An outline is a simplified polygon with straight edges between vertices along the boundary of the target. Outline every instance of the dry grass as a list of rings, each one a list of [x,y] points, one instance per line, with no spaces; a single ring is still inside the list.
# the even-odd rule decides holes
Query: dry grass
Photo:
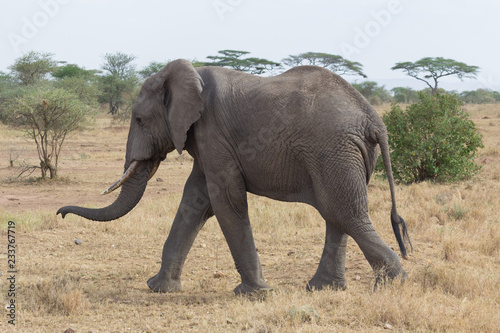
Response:
[[[226,332],[365,332],[384,331],[388,323],[394,331],[429,332],[498,332],[500,320],[500,145],[500,105],[469,106],[473,118],[484,135],[485,146],[477,159],[484,169],[472,180],[450,184],[423,183],[397,187],[399,209],[408,224],[414,249],[410,259],[402,262],[410,277],[405,285],[394,284],[372,293],[373,275],[362,253],[353,241],[349,240],[346,273],[349,289],[339,292],[329,290],[311,293],[305,292],[305,285],[317,269],[324,241],[324,223],[315,210],[306,205],[283,203],[249,195],[250,214],[257,246],[267,282],[275,288],[273,292],[252,298],[233,296],[232,289],[240,282],[227,246],[215,219],[209,220],[195,242],[183,270],[183,292],[175,294],[155,294],[148,291],[145,281],[159,269],[162,246],[170,228],[191,163],[189,157],[168,158],[149,185],[143,200],[132,212],[120,220],[104,224],[69,216],[65,221],[53,214],[62,205],[79,203],[98,207],[111,202],[114,197],[99,197],[99,193],[122,173],[127,128],[120,125],[111,126],[110,118],[101,117],[94,128],[70,138],[64,153],[60,173],[66,180],[46,183],[11,181],[15,171],[8,167],[9,146],[23,152],[20,158],[36,162],[36,153],[30,143],[24,141],[22,134],[0,125],[0,176],[2,181],[0,211],[1,245],[6,239],[5,225],[8,220],[17,221],[17,332],[61,332],[70,327],[77,332]],[[378,233],[392,248],[398,248],[389,223],[390,195],[385,180],[375,178],[369,186],[370,214]],[[289,310],[308,304],[318,312],[319,318],[290,317]],[[0,297],[7,302],[6,258],[0,264]],[[10,329],[3,318],[0,322],[0,332]],[[74,245],[75,238],[83,239],[82,245]]]

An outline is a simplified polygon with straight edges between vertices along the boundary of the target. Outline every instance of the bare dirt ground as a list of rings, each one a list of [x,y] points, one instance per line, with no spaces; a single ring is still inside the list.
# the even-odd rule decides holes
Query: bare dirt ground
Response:
[[[113,201],[116,195],[102,196],[98,195],[122,175],[128,127],[102,115],[92,127],[69,138],[62,153],[58,180],[39,182],[37,170],[30,179],[15,179],[22,161],[32,164],[39,163],[34,144],[24,138],[22,132],[0,124],[0,253],[7,253],[7,221],[16,222],[16,332],[63,332],[70,327],[77,332],[318,332],[429,331],[498,332],[500,320],[500,199],[500,105],[467,107],[484,136],[485,147],[477,158],[484,170],[472,180],[451,184],[425,183],[398,187],[397,192],[400,213],[408,223],[414,250],[409,260],[402,263],[411,278],[403,285],[396,283],[373,293],[373,275],[370,267],[354,241],[349,240],[346,273],[349,288],[345,291],[305,292],[305,285],[317,269],[324,241],[324,223],[314,209],[302,204],[282,203],[250,195],[249,204],[253,230],[266,279],[275,291],[252,298],[234,296],[231,291],[240,281],[222,234],[214,218],[210,219],[196,240],[183,269],[183,291],[175,294],[154,294],[147,289],[146,280],[158,272],[162,247],[179,203],[184,183],[193,165],[189,156],[169,156],[149,183],[143,199],[131,213],[116,221],[101,224],[70,215],[64,220],[54,214],[60,206],[77,204],[92,207],[101,207]],[[389,246],[398,249],[389,221],[390,197],[387,182],[376,177],[369,186],[370,214],[376,229]],[[0,260],[0,299],[6,304],[10,301],[6,254]],[[290,316],[289,310],[309,304],[318,315]],[[0,331],[11,331],[6,311],[0,318]],[[81,239],[82,245],[76,245],[74,239]]]
[[[3,181],[0,200],[0,206],[12,212],[25,211],[31,211],[35,209],[55,210],[69,202],[86,202],[90,204],[101,205],[113,201],[107,196],[98,196],[100,188],[104,189],[118,179],[123,172],[123,168],[128,127],[115,123],[107,117],[101,117],[97,122],[98,129],[90,129],[69,138],[64,145],[62,158],[59,169],[59,174],[62,179],[41,184],[32,178],[21,182],[16,178],[21,169],[9,166],[9,160],[14,158],[14,165],[18,166],[23,160],[31,165],[39,165],[36,150],[34,143],[24,138],[22,133],[2,126],[2,131],[8,138],[2,144],[2,149],[0,155],[0,177]],[[176,158],[167,162],[169,171],[175,165],[179,169],[186,169],[184,175],[189,174],[191,167],[189,158]],[[177,170],[175,175],[165,176],[169,181],[169,190],[181,192],[185,179],[173,180],[178,178],[179,174]],[[31,178],[40,177],[40,172],[36,169]],[[153,190],[162,187],[153,185]]]

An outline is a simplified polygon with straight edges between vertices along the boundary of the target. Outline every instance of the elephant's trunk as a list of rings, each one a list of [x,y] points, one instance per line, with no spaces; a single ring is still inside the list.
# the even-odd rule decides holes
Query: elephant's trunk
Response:
[[[91,220],[100,221],[109,221],[117,219],[123,216],[129,212],[135,207],[142,197],[152,170],[156,166],[152,162],[146,161],[134,161],[126,170],[123,177],[114,185],[109,189],[117,189],[121,184],[121,192],[115,201],[110,205],[106,207],[98,209],[92,209],[75,206],[66,206],[59,209],[56,214],[61,214],[63,218],[69,213],[75,214]]]

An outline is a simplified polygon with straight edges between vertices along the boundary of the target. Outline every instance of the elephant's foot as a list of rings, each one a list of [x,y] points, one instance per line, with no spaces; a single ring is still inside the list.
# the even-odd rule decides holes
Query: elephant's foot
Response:
[[[234,293],[237,295],[242,294],[249,294],[264,291],[269,291],[273,289],[263,280],[256,283],[242,283],[239,285],[234,289]]]
[[[165,275],[160,272],[156,275],[148,280],[147,283],[150,289],[155,292],[164,293],[169,292],[167,293],[178,292],[181,290],[181,280],[176,280],[168,279]]]
[[[374,291],[375,291],[380,287],[386,285],[387,282],[391,283],[393,282],[395,278],[400,277],[401,284],[403,284],[409,275],[401,268],[400,270],[387,272],[383,270],[381,271],[376,272]]]
[[[345,279],[342,279],[336,280],[319,278],[315,276],[308,282],[306,286],[306,290],[308,291],[321,290],[324,288],[330,288],[334,290],[344,290],[347,288],[347,284]]]

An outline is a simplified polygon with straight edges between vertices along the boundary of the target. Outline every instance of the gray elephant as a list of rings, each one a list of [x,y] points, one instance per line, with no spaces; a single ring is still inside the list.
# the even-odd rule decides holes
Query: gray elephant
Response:
[[[350,84],[328,70],[313,66],[300,66],[274,77],[261,77],[219,67],[204,67],[196,69],[187,60],[175,60],[145,81],[134,105],[126,149],[125,173],[106,193],[121,186],[121,193],[109,207],[98,209],[67,206],[57,210],[63,217],[70,212],[95,221],[110,221],[127,214],[141,200],[148,181],[169,152],[186,150],[194,159],[193,168],[185,186],[181,202],[163,249],[162,264],[158,274],[148,280],[148,286],[156,292],[175,292],[181,289],[181,272],[188,253],[198,233],[208,218],[215,215],[228,244],[242,281],[233,292],[245,293],[269,288],[264,279],[250,224],[247,203],[247,192],[283,201],[308,203],[317,209],[326,222],[326,239],[318,270],[306,286],[310,290],[327,287],[345,288],[345,258],[348,235],[356,241],[375,272],[378,280],[406,276],[397,254],[383,242],[374,229],[368,215],[367,185],[374,169],[380,145],[392,199],[391,222],[402,256],[406,257],[405,240],[409,241],[404,220],[397,213],[393,178],[391,169],[386,128],[374,109]]]

